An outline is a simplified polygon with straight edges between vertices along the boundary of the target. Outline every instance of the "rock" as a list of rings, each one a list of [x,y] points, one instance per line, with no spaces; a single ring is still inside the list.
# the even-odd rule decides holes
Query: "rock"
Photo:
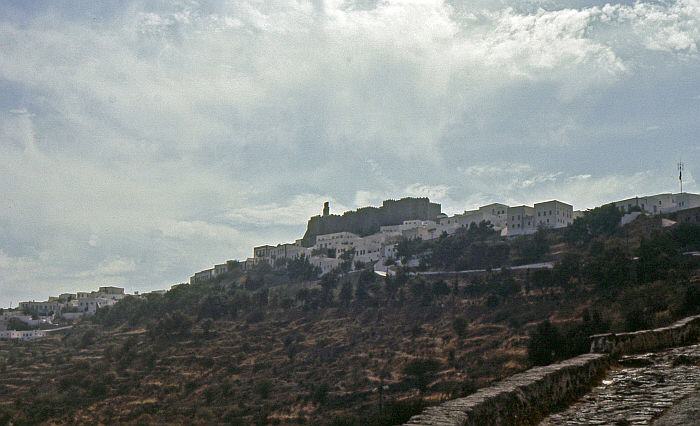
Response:
[[[672,366],[676,367],[677,366],[686,365],[684,366],[697,365],[698,363],[698,359],[684,354],[680,354],[674,358],[672,362]]]
[[[619,360],[619,364],[624,367],[631,368],[639,368],[648,366],[653,365],[653,361],[646,357],[624,357]]]

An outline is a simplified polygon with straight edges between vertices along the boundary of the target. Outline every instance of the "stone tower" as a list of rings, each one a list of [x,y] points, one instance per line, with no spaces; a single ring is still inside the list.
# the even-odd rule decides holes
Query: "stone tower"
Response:
[[[327,200],[325,203],[324,201],[323,212],[323,216],[329,216],[329,203]]]

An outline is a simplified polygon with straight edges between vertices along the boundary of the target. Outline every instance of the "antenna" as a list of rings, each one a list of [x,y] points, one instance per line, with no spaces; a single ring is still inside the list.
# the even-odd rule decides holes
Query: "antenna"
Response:
[[[683,162],[679,162],[678,165],[679,177],[680,189],[680,193],[683,193],[683,183],[682,172],[684,168],[684,164]]]

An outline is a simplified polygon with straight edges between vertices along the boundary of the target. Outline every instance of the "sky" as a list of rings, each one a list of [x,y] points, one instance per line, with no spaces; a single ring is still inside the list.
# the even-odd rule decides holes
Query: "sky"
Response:
[[[574,0],[386,0],[295,0],[178,1],[0,0],[0,307],[111,284],[133,291],[164,289],[215,263],[249,257],[254,245],[292,241],[302,235],[309,216],[320,213],[323,201],[329,200],[333,212],[381,203],[382,199],[427,195],[451,214],[491,202],[519,204],[558,198],[581,210],[626,197],[678,190],[677,161],[685,161],[685,190],[698,192],[700,149],[700,0],[617,2]]]

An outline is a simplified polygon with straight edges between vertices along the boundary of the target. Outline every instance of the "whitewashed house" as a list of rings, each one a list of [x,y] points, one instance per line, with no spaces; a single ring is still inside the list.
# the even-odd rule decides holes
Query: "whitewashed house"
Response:
[[[664,213],[672,213],[677,211],[696,207],[700,206],[700,194],[685,193],[667,193],[630,198],[614,202],[614,204],[621,212],[626,213],[634,209],[639,208],[642,212],[653,215]]]
[[[23,331],[13,330],[6,330],[4,331],[0,331],[0,340],[22,340],[27,341],[45,337],[47,333],[43,330],[27,330]]]
[[[376,234],[358,239],[354,243],[355,255],[353,260],[365,263],[373,263],[379,261],[382,257],[382,249],[387,237],[381,234]]]
[[[48,316],[60,313],[63,304],[57,301],[51,301],[39,302],[30,301],[26,302],[19,302],[19,308],[38,315],[43,316]]]
[[[310,264],[320,269],[322,275],[332,271],[340,266],[341,260],[337,258],[333,258],[318,256],[312,256],[309,260]]]
[[[537,231],[538,222],[536,220],[536,212],[535,208],[524,205],[519,206],[509,207],[507,213],[508,217],[507,230],[507,235],[509,236],[526,235],[534,233]]]
[[[341,232],[337,233],[327,234],[317,236],[315,245],[313,247],[313,251],[317,252],[327,250],[334,251],[335,257],[339,257],[343,253],[347,252],[354,248],[355,244],[361,238],[357,235],[349,232]]]
[[[537,227],[554,228],[561,228],[569,226],[573,223],[573,207],[569,204],[556,200],[543,202],[534,204],[535,215],[535,219],[537,223]]]

